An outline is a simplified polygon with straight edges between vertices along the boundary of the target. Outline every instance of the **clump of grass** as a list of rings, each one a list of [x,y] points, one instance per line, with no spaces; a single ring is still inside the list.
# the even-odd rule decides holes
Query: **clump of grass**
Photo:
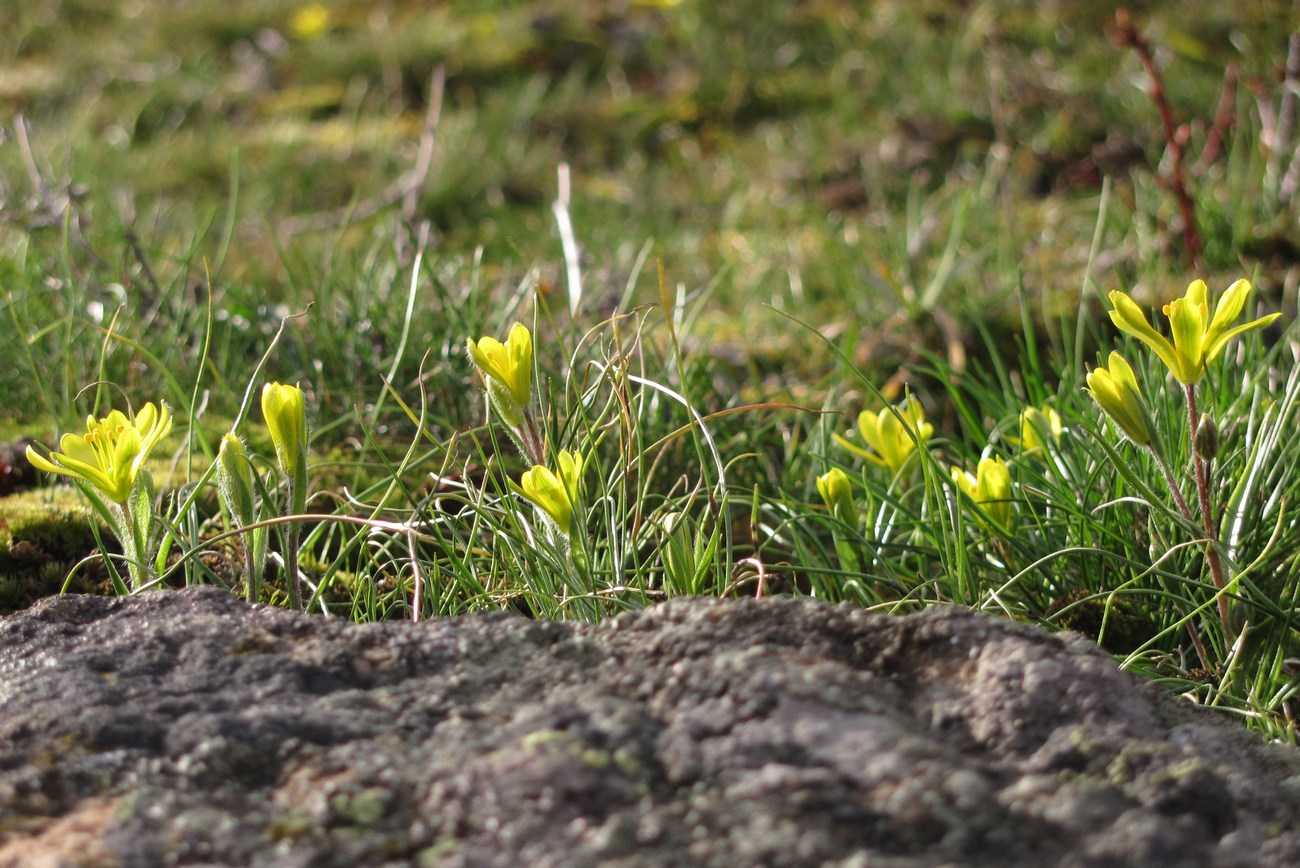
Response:
[[[511,318],[532,309],[532,327],[515,320],[507,340],[469,337],[459,376],[467,384],[471,358],[485,391],[451,438],[441,438],[424,390],[408,396],[390,383],[355,427],[387,472],[359,491],[334,491],[332,509],[307,502],[305,393],[270,383],[264,408],[281,473],[249,474],[245,507],[223,494],[224,518],[204,513],[197,492],[216,485],[208,472],[179,487],[151,517],[181,556],[153,566],[166,581],[223,582],[199,557],[218,541],[238,537],[251,555],[255,531],[275,526],[284,532],[267,598],[366,620],[427,617],[497,607],[536,617],[596,620],[674,596],[798,593],[898,612],[948,602],[1036,622],[1089,628],[1102,645],[1126,652],[1126,664],[1181,683],[1198,701],[1235,707],[1275,733],[1289,733],[1290,661],[1297,619],[1287,600],[1297,540],[1286,513],[1298,483],[1296,448],[1281,434],[1294,418],[1300,377],[1281,374],[1291,341],[1268,348],[1247,334],[1226,351],[1205,347],[1174,374],[1201,383],[1201,407],[1216,406],[1213,446],[1188,428],[1186,392],[1164,383],[1165,356],[1126,375],[1150,384],[1129,410],[1123,390],[1102,389],[1101,369],[1087,376],[1093,396],[1126,438],[1115,440],[1067,362],[1026,351],[1016,371],[997,364],[958,372],[943,355],[931,355],[913,394],[892,406],[865,371],[848,368],[881,409],[858,413],[856,430],[842,434],[839,416],[774,403],[711,408],[692,392],[708,362],[684,357],[680,313],[662,281],[664,305],[610,318],[583,332],[555,316],[543,295],[520,296]],[[762,417],[774,414],[798,445],[784,453],[775,484],[742,482],[741,468],[771,457],[727,451],[726,423],[742,418],[762,433]],[[387,400],[404,416],[410,444],[398,454],[377,445],[394,437],[374,424]],[[244,590],[257,600],[255,561],[245,557]],[[1205,515],[1197,518],[1180,491],[1190,485]],[[274,466],[254,449],[246,466]],[[292,426],[279,418],[281,404],[294,406]],[[767,449],[761,434],[746,445]]]

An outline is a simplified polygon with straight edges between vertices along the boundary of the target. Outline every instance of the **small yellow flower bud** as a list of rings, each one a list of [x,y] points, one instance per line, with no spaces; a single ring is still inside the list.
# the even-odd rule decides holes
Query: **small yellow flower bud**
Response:
[[[974,501],[992,521],[1002,528],[1009,528],[1012,515],[1012,487],[1010,473],[1001,457],[991,458],[980,459],[975,475],[956,467],[951,469],[952,477],[958,488]]]
[[[574,514],[580,503],[582,475],[585,461],[579,453],[562,450],[557,457],[558,473],[542,465],[537,465],[522,474],[520,482],[516,489],[552,519],[562,535],[569,535]]]
[[[268,382],[262,391],[261,402],[262,411],[282,470],[289,479],[297,479],[300,471],[305,471],[307,448],[307,430],[304,395],[300,387]]]
[[[818,491],[834,517],[842,523],[851,527],[857,525],[858,515],[848,475],[841,468],[833,468],[816,479]]]
[[[1109,357],[1109,368],[1097,368],[1087,374],[1086,379],[1089,394],[1137,446],[1152,446],[1152,427],[1151,419],[1132,368],[1118,352],[1112,352]]]
[[[1060,415],[1051,407],[1040,408],[1031,406],[1023,409],[1020,415],[1020,435],[1018,439],[1008,438],[1014,445],[1018,445],[1026,455],[1032,455],[1041,451],[1047,441],[1058,445],[1064,428]]]
[[[532,360],[533,350],[530,330],[521,323],[514,323],[505,343],[486,336],[476,341],[467,339],[467,348],[471,358],[483,375],[492,406],[507,424],[518,428],[522,423],[523,413],[531,402],[532,392]]]

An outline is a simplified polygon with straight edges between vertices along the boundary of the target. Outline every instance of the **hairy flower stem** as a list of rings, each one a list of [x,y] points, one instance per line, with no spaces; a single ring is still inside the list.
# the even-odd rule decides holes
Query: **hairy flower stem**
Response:
[[[1195,523],[1195,518],[1187,502],[1178,486],[1171,470],[1158,451],[1150,444],[1147,448],[1163,475],[1166,484],[1175,500],[1181,514],[1189,521]]]
[[[1221,560],[1214,544],[1217,536],[1210,500],[1210,464],[1193,449],[1194,472],[1203,527],[1206,537],[1206,560],[1209,565],[1215,587],[1219,593],[1217,598],[1218,612],[1225,636],[1225,642],[1229,647],[1235,639],[1235,631],[1232,627],[1227,596],[1225,592],[1227,585]],[[1184,388],[1187,400],[1190,443],[1195,443],[1199,421],[1194,386],[1188,383]]]
[[[300,585],[301,581],[298,569],[298,531],[296,525],[290,524],[286,529],[286,536],[284,557],[287,576],[286,586],[288,591],[290,608],[296,611],[302,611],[302,597]]]
[[[531,411],[526,408],[523,413],[523,423],[518,431],[524,453],[533,464],[546,464],[546,459],[544,446]]]
[[[1169,467],[1153,444],[1148,444],[1147,448],[1160,470],[1167,486],[1175,500],[1181,514],[1190,522],[1195,523],[1195,518],[1186,500],[1181,492]],[[1186,628],[1195,650],[1203,668],[1208,672],[1212,669],[1206,651],[1193,622],[1189,620],[1186,624]],[[1222,617],[1222,606],[1220,606],[1220,616]]]
[[[302,610],[301,578],[298,567],[300,526],[298,522],[288,522],[284,532],[284,566],[287,573],[286,584],[289,596],[290,607],[297,612]],[[301,480],[290,477],[288,481],[288,497],[291,515],[300,515],[305,512],[306,501],[305,478]]]
[[[131,590],[135,591],[144,586],[153,576],[146,563],[146,554],[139,542],[136,532],[136,517],[132,512],[129,502],[112,504],[120,523],[118,533],[127,565]]]
[[[250,534],[245,534],[243,540],[244,565],[247,578],[246,585],[246,598],[249,603],[257,603],[259,590],[255,568],[255,558]]]

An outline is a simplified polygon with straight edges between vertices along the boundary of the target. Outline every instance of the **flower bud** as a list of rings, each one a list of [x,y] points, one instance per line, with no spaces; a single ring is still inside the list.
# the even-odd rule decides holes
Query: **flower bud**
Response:
[[[1199,421],[1193,441],[1193,445],[1196,455],[1204,461],[1213,461],[1217,455],[1219,448],[1219,439],[1217,429],[1211,417],[1207,414],[1203,414]]]
[[[300,469],[305,469],[306,460],[307,432],[304,395],[300,387],[268,382],[262,392],[261,407],[281,468],[288,478],[297,479]]]
[[[486,335],[477,341],[471,339],[467,340],[467,350],[472,360],[483,375],[492,406],[507,424],[517,428],[523,423],[523,415],[532,399],[532,363],[533,351],[531,333],[522,323],[514,323],[504,343]]]
[[[1152,422],[1132,368],[1118,352],[1111,352],[1108,367],[1095,369],[1087,374],[1086,379],[1089,394],[1135,445],[1152,446]]]
[[[842,523],[851,527],[857,525],[858,515],[848,475],[839,468],[833,468],[816,479],[818,491],[834,517]]]
[[[1018,445],[1026,455],[1033,455],[1041,452],[1046,442],[1050,442],[1054,445],[1059,445],[1063,430],[1062,420],[1057,411],[1050,407],[1039,408],[1030,406],[1023,409],[1020,415],[1020,437],[1013,440],[1013,445]]]
[[[951,471],[953,482],[998,525],[1004,528],[1009,527],[1012,517],[1012,482],[1008,468],[1002,459],[985,457],[978,462],[976,473],[972,474],[954,466]]]
[[[558,473],[542,465],[536,465],[522,474],[519,486],[513,487],[550,517],[561,534],[568,537],[575,513],[580,507],[582,477],[585,461],[580,453],[563,450],[557,455]]]
[[[251,464],[244,446],[237,435],[229,433],[223,436],[218,455],[216,472],[219,498],[239,528],[255,523],[253,492],[254,484]]]

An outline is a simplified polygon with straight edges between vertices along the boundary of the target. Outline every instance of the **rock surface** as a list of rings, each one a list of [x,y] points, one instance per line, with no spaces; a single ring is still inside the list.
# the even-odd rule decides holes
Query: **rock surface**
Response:
[[[594,626],[531,621],[504,615],[365,626],[245,604],[223,592],[199,589],[118,599],[64,596],[0,621],[0,865],[303,865],[591,866],[1270,865],[1300,864],[1300,752],[1260,741],[1213,714],[1186,705],[1123,673],[1086,641],[948,608],[897,619],[803,600],[673,602]]]

